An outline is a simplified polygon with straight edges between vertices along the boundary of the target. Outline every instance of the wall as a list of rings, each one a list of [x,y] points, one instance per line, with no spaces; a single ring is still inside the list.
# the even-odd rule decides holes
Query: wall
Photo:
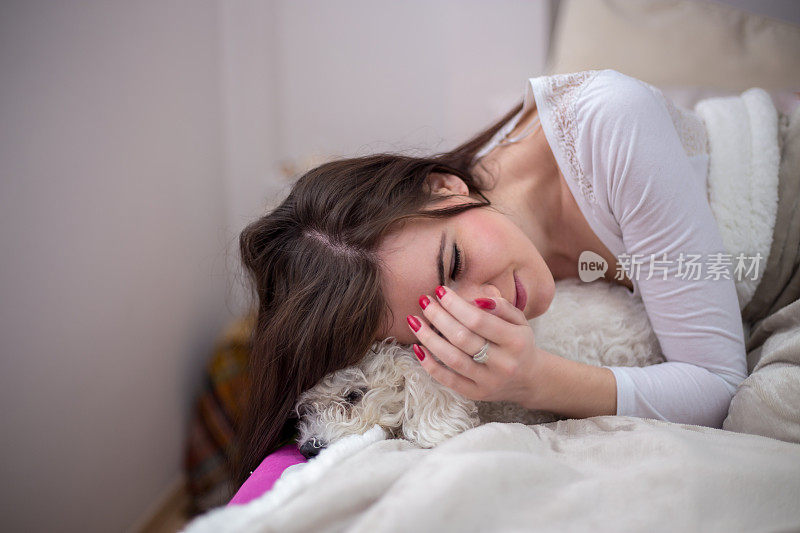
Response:
[[[227,318],[224,252],[225,195],[221,135],[217,3],[212,1],[136,2],[54,2],[23,0],[0,3],[0,245],[2,249],[0,324],[0,420],[1,510],[3,531],[119,531],[132,524],[180,473],[182,447],[189,409],[211,343]]]

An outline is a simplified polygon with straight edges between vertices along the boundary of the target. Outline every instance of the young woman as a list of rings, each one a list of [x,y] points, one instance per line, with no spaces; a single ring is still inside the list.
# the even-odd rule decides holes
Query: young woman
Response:
[[[733,394],[747,375],[743,326],[733,279],[681,278],[679,255],[726,252],[706,194],[707,155],[702,125],[694,115],[677,109],[654,87],[610,69],[534,78],[527,81],[523,101],[498,122],[451,152],[424,158],[387,154],[340,160],[321,165],[301,177],[281,205],[243,230],[240,241],[242,259],[254,282],[259,311],[253,338],[251,408],[242,426],[241,453],[237,482],[241,483],[265,456],[292,438],[295,426],[290,411],[298,395],[329,373],[356,364],[376,341],[391,337],[411,345],[433,379],[473,400],[508,401],[573,417],[619,414],[721,428]],[[528,320],[546,312],[554,294],[554,280],[579,276],[579,258],[584,251],[596,252],[608,265],[603,280],[623,285],[642,298],[667,362],[645,368],[597,367],[577,363],[538,348]]]

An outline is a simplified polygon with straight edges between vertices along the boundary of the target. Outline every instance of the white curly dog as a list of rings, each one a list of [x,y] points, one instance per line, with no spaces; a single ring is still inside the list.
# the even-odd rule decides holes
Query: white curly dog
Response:
[[[553,413],[526,409],[514,403],[473,401],[435,381],[422,367],[409,346],[397,343],[377,341],[359,364],[330,374],[298,398],[293,411],[298,418],[298,444],[303,455],[310,458],[332,443],[346,436],[364,433],[377,423],[394,438],[405,438],[427,449],[475,426],[490,422],[519,422],[527,425],[554,421],[566,418]],[[576,361],[597,366],[646,366],[664,361],[658,341],[649,321],[641,298],[633,296],[625,287],[600,280],[588,284],[574,278],[556,281],[556,291],[550,307],[545,313],[529,321],[534,331],[537,347]]]

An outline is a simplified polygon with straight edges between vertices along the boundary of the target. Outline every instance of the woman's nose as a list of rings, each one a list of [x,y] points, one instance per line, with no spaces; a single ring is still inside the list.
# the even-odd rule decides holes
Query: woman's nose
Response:
[[[502,297],[502,294],[496,286],[492,285],[490,291],[489,289],[488,294],[483,296],[484,297],[493,298],[497,298]]]
[[[456,285],[455,288],[459,295],[467,301],[470,302],[477,298],[498,298],[503,297],[502,292],[498,289],[496,284],[492,283],[485,283],[481,284],[477,283],[472,283],[468,285]]]
[[[473,291],[470,291],[464,295],[469,301],[471,301],[477,298],[497,298],[502,297],[502,293],[497,288],[495,285],[486,285],[477,288]]]

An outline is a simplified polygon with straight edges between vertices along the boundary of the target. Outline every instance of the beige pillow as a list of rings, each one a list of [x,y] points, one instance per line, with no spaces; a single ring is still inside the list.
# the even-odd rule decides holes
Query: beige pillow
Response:
[[[800,91],[800,26],[715,3],[696,0],[561,0],[547,70],[551,73],[573,72],[590,69],[611,68],[658,86],[715,88],[737,93],[752,87],[760,87],[767,90]]]
[[[742,383],[732,399],[728,414],[723,424],[723,429],[743,433],[756,434],[790,442],[800,443],[800,299],[765,318],[763,325],[769,332],[769,336],[761,347],[757,349],[759,360],[752,372]]]

